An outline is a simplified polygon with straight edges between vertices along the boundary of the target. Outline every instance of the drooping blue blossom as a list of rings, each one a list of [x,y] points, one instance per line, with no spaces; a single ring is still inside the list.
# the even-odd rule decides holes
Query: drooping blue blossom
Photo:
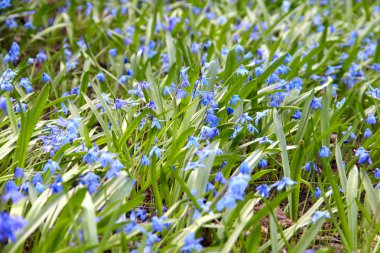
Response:
[[[374,177],[376,178],[380,178],[380,169],[378,168],[376,168],[374,172]]]
[[[311,219],[313,223],[316,223],[319,219],[323,218],[330,219],[330,215],[328,211],[317,211],[312,215]]]
[[[315,112],[318,108],[322,108],[321,99],[322,98],[319,98],[313,97],[312,101],[310,102],[310,106]]]
[[[105,75],[101,72],[97,74],[96,77],[100,82],[104,82],[105,80]]]
[[[146,156],[142,156],[141,161],[141,166],[150,166],[150,161],[148,157]]]
[[[194,234],[193,232],[189,232],[191,233],[188,233],[186,237],[185,236],[184,245],[181,249],[180,252],[190,253],[195,251],[196,252],[201,251],[203,248],[203,246],[199,243],[204,239],[202,238],[197,239]]]
[[[149,154],[150,159],[153,155],[154,154],[158,159],[161,158],[162,154],[161,156],[161,152],[165,151],[164,150],[157,147],[158,146],[153,146],[150,151]]]
[[[366,138],[370,138],[372,135],[372,133],[370,129],[368,128],[367,127],[363,135],[365,139]]]
[[[50,187],[52,191],[53,194],[60,193],[63,189],[62,180],[61,176],[58,175],[54,181],[51,185]]]
[[[259,168],[264,168],[268,166],[268,161],[265,159],[260,159],[259,164],[258,162]]]
[[[99,179],[100,181],[100,177],[93,172],[91,171],[86,174],[86,175],[81,177],[81,184],[84,184],[82,185],[87,186],[88,190],[89,193],[92,194],[96,192],[98,187],[100,186]]]
[[[50,159],[48,159],[48,160],[44,166],[43,169],[42,173],[44,173],[48,170],[50,170],[52,174],[55,174],[56,170],[60,170],[59,164],[56,162]]]
[[[152,217],[152,226],[153,232],[161,232],[165,229],[163,228],[169,229],[170,227],[170,223],[165,216],[159,217],[156,216]]]
[[[330,156],[331,152],[329,148],[324,145],[323,145],[320,150],[319,153],[319,157],[322,158],[328,158]]]
[[[315,163],[311,162],[308,162],[301,168],[307,171],[308,172],[310,172],[312,168],[317,172],[318,172],[318,169]]]
[[[267,184],[261,184],[263,185],[259,185],[256,189],[257,192],[258,190],[259,195],[265,198],[268,198],[269,197],[269,193],[270,189]]]
[[[19,188],[13,180],[8,180],[5,185],[4,190],[5,191],[3,195],[2,196],[2,200],[6,202],[10,199],[11,199],[13,203],[17,203],[20,199],[24,198],[24,195],[21,193]]]
[[[22,168],[16,167],[14,171],[14,178],[17,179],[24,178],[25,176],[24,172]]]
[[[251,174],[252,170],[252,168],[247,162],[243,162],[240,166],[239,169],[240,173],[248,175]]]
[[[370,151],[366,151],[363,147],[359,147],[355,152],[355,156],[358,157],[359,157],[358,162],[358,164],[363,164],[365,163],[372,164],[372,162],[370,156]]]
[[[51,81],[51,77],[46,73],[43,73],[42,78],[42,82],[46,83]]]
[[[320,197],[322,192],[321,191],[319,187],[316,187],[314,191],[314,194],[317,199],[319,199],[319,197]]]
[[[17,239],[17,234],[21,232],[22,230],[28,223],[25,219],[19,216],[12,216],[8,213],[4,211],[3,211],[1,212],[0,213],[0,243],[5,243],[9,240],[11,242],[15,242]],[[0,10],[1,8],[1,3],[0,5]]]
[[[271,185],[271,188],[276,187],[278,191],[280,191],[286,187],[287,186],[292,186],[296,184],[298,184],[289,178],[285,177],[282,178],[282,179],[276,182]]]
[[[291,117],[292,119],[299,120],[302,116],[302,112],[300,110],[296,110],[292,116]]]
[[[100,153],[98,157],[98,162],[103,166],[101,167],[106,168],[107,166],[112,164],[114,160],[113,158],[117,155],[107,152],[103,152],[105,151],[101,152]]]
[[[227,191],[223,197],[218,201],[216,205],[216,210],[221,211],[225,208],[231,209],[232,208],[236,206],[236,201],[239,200],[244,200],[245,191],[248,186],[248,184],[249,176],[240,174],[237,176],[235,176],[229,179]]]
[[[371,125],[373,125],[377,123],[377,117],[376,117],[372,114],[371,113],[367,115],[367,117],[366,122]]]
[[[218,171],[215,176],[215,177],[214,181],[220,183],[222,185],[223,185],[227,182],[222,172],[220,171]]]

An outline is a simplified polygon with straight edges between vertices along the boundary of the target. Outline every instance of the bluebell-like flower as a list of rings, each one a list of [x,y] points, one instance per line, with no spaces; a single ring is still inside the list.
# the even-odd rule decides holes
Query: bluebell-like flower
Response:
[[[315,223],[319,220],[319,219],[324,218],[330,219],[330,215],[328,211],[316,211],[311,218],[312,222]]]
[[[19,190],[19,188],[13,180],[8,180],[5,185],[4,190],[5,190],[5,194],[3,194],[2,199],[5,201],[9,201],[7,200],[11,199],[13,203],[17,203],[20,199],[24,198],[24,196]]]
[[[255,71],[255,73],[256,77],[261,76],[263,74],[264,70],[262,66],[258,66],[260,67],[256,67],[254,71]]]
[[[331,152],[329,148],[324,145],[323,145],[320,150],[319,153],[319,157],[322,158],[328,158],[330,156]]]
[[[198,138],[194,137],[195,136],[190,136],[189,138],[188,136],[188,141],[186,147],[186,148],[190,148],[191,146],[195,146],[193,147],[197,148],[199,147]]]
[[[108,53],[110,56],[115,57],[117,54],[117,49],[115,48],[113,48],[109,50]]]
[[[259,168],[264,168],[268,166],[268,161],[264,159],[260,159],[259,164],[258,162]]]
[[[46,83],[51,81],[51,77],[46,73],[43,73],[42,78],[42,82]]]
[[[29,93],[33,91],[33,87],[31,85],[31,81],[30,83],[29,78],[21,78],[19,82],[19,87],[24,87],[27,94],[28,93]]]
[[[232,208],[236,206],[236,201],[239,200],[244,200],[245,191],[248,186],[248,183],[249,177],[239,174],[238,176],[232,177],[228,183],[228,186],[226,194],[217,202],[216,209],[221,212],[224,208],[228,208],[228,209]]]
[[[151,123],[151,128],[152,128],[156,127],[158,130],[161,129],[161,126],[157,118],[153,117]]]
[[[17,233],[21,232],[22,229],[27,225],[27,221],[23,218],[19,216],[10,216],[7,212],[3,211],[1,212],[0,213],[0,243],[5,243],[9,240],[11,242],[15,242],[17,239]],[[0,8],[1,10],[1,6],[0,4]]]
[[[114,160],[113,159],[116,155],[111,153],[105,152],[101,152],[99,156],[98,157],[98,161],[102,166],[103,168],[107,167],[107,166],[112,164]]]
[[[152,217],[152,226],[153,232],[162,232],[164,229],[165,228],[169,229],[170,228],[170,224],[165,216],[159,217],[156,216]]]
[[[22,168],[16,167],[14,173],[14,177],[15,179],[19,179],[25,177],[24,173]]]
[[[289,178],[285,177],[282,178],[282,179],[278,181],[271,185],[271,189],[273,187],[277,187],[277,190],[280,191],[286,187],[287,186],[292,186],[296,184],[296,182],[295,182]]]
[[[86,174],[86,175],[81,178],[81,184],[82,184],[88,187],[88,192],[91,194],[95,193],[100,185],[99,181],[100,177],[92,172],[91,171]]]
[[[368,127],[364,132],[363,136],[365,136],[363,137],[367,139],[370,138],[372,135],[372,133],[370,129]]]
[[[217,182],[218,182],[222,185],[223,185],[227,182],[222,172],[220,171],[218,171],[215,176],[215,177],[214,181]]]
[[[98,148],[99,147],[95,146],[89,150],[88,153],[83,156],[83,161],[90,164],[94,164],[94,163],[98,157],[99,153],[98,155]]]
[[[292,116],[290,117],[296,120],[299,120],[302,116],[302,112],[300,110],[296,110]]]
[[[40,50],[38,54],[36,56],[36,60],[38,63],[42,63],[47,60],[47,56],[44,51]]]
[[[372,125],[376,124],[377,121],[377,117],[376,117],[372,114],[371,113],[367,115],[367,119],[366,120],[368,124]]]
[[[245,113],[241,115],[241,116],[237,121],[238,125],[240,122],[240,124],[244,124],[246,121],[251,122],[253,121],[253,118],[248,115],[248,113]]]
[[[203,139],[207,139],[207,138],[211,140],[217,136],[218,134],[219,136],[219,130],[215,127],[209,128],[211,127],[203,126],[201,129],[201,133],[200,131],[201,136]]]
[[[97,74],[96,77],[100,82],[104,82],[105,78],[105,75],[101,72]]]
[[[204,168],[205,166],[206,165],[202,164],[199,160],[194,162],[189,162],[183,170],[184,171],[193,170],[199,168]]]
[[[200,243],[203,239],[201,238],[197,239],[196,237],[195,239],[195,234],[193,232],[189,232],[191,233],[188,233],[184,241],[184,245],[181,249],[180,251],[183,252],[188,253],[195,252],[193,251],[197,252],[203,249],[203,247]]]
[[[48,160],[44,166],[43,169],[42,173],[44,173],[48,170],[50,170],[52,174],[55,174],[56,170],[60,170],[59,164],[56,162],[50,159],[48,159]]]
[[[236,73],[239,75],[246,75],[250,72],[242,65],[241,65],[237,68]]]
[[[262,184],[264,185],[259,185],[256,189],[257,192],[258,190],[259,195],[265,198],[268,198],[269,197],[269,193],[270,189],[267,184]]]
[[[158,146],[153,146],[149,153],[149,155],[150,159],[153,155],[154,154],[155,154],[157,158],[161,158],[162,154],[161,156],[161,152],[165,151],[164,150],[157,147]]]
[[[262,137],[259,142],[261,144],[270,143],[268,144],[272,144],[275,142],[267,138],[269,137],[266,136],[264,137]]]
[[[240,166],[239,169],[240,173],[248,175],[251,174],[252,170],[252,168],[247,162],[243,162]]]
[[[150,161],[148,157],[147,156],[143,156],[141,159],[141,165],[144,166],[150,166]]]
[[[229,103],[230,103],[231,107],[232,105],[236,105],[239,101],[243,101],[242,100],[238,95],[233,95]]]
[[[310,107],[315,111],[318,108],[322,108],[321,99],[322,98],[318,98],[314,97],[310,103]]]
[[[55,180],[52,184],[50,188],[51,188],[53,194],[60,193],[63,189],[62,180],[61,176],[58,175]]]
[[[319,197],[320,197],[322,192],[321,191],[319,187],[316,187],[314,193],[314,194],[317,199],[319,199]]]
[[[374,172],[374,177],[376,178],[380,178],[380,169],[378,168],[376,168]]]
[[[307,171],[308,172],[310,172],[312,167],[313,169],[314,167],[314,170],[318,172],[318,169],[316,165],[314,165],[316,164],[312,162],[308,162],[301,168]]]
[[[363,164],[365,163],[372,164],[372,162],[369,154],[370,152],[371,151],[367,151],[362,147],[360,147],[356,150],[355,155],[356,157],[359,156],[358,164]]]
[[[242,126],[238,125],[237,124],[234,128],[234,132],[233,133],[230,137],[230,139],[234,139],[237,135],[242,129]]]

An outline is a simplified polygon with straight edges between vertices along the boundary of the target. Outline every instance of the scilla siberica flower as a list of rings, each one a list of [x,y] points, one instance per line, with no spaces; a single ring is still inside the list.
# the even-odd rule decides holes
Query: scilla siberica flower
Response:
[[[247,162],[244,162],[240,165],[239,169],[240,173],[247,175],[251,174],[252,170],[252,168]]]
[[[203,249],[203,246],[199,243],[204,239],[202,238],[198,238],[200,239],[195,238],[195,234],[192,232],[190,232],[186,237],[184,241],[184,246],[183,246],[180,251],[182,252],[189,253],[196,251],[195,252],[199,251]]]
[[[48,170],[50,170],[52,174],[55,174],[56,170],[60,170],[59,164],[56,162],[50,159],[49,159],[44,166],[43,169],[42,173],[44,173]]]
[[[232,177],[228,183],[228,186],[227,191],[223,197],[218,201],[216,205],[216,210],[221,211],[225,208],[226,208],[230,209],[235,207],[236,205],[236,201],[239,200],[244,200],[245,191],[248,186],[249,176],[240,174],[238,176]]]
[[[13,180],[8,180],[4,188],[5,193],[2,197],[2,200],[7,201],[10,199],[11,199],[13,203],[17,203],[18,201],[24,197],[22,193],[20,193],[19,188]]]
[[[268,198],[269,197],[269,193],[270,189],[267,184],[265,184],[258,186],[256,189],[257,192],[258,190],[259,195],[265,198]]]
[[[296,182],[295,182],[289,178],[285,177],[282,178],[282,179],[278,181],[271,185],[271,188],[276,187],[277,187],[277,190],[280,191],[286,187],[287,186],[292,186],[296,184]]]
[[[331,152],[328,147],[327,147],[324,145],[323,145],[320,150],[319,153],[319,157],[322,158],[328,158],[330,156]]]
[[[366,139],[371,137],[372,135],[372,133],[370,129],[368,128],[367,128],[364,133],[363,135],[364,139],[365,137]]]
[[[1,213],[0,211],[0,243],[5,243],[9,240],[11,242],[15,242],[17,239],[17,233],[18,233],[27,225],[27,221],[22,218],[23,217],[15,216],[11,216],[6,212],[2,211]]]
[[[311,218],[312,222],[315,223],[319,220],[319,219],[324,218],[330,219],[330,215],[328,211],[316,211]]]
[[[370,152],[371,151],[366,151],[363,147],[359,147],[355,152],[355,155],[356,157],[359,156],[358,164],[363,164],[365,163],[372,164],[372,162],[369,154]]]
[[[377,120],[377,116],[376,118],[373,114],[370,113],[370,115],[369,113],[366,120],[368,124],[372,125],[376,124]]]
[[[322,192],[321,191],[319,187],[316,187],[314,193],[316,198],[318,199],[321,195]]]
[[[314,97],[310,103],[310,106],[315,112],[317,108],[322,108],[321,99],[322,98],[318,98]]]

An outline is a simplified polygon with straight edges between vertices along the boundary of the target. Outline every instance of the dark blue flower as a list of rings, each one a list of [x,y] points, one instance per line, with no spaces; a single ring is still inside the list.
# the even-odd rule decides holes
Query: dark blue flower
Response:
[[[363,133],[364,138],[370,138],[372,135],[372,133],[370,129],[368,128],[367,128],[364,133],[364,135]]]
[[[372,125],[376,124],[377,120],[377,116],[376,118],[373,114],[370,113],[370,115],[369,113],[366,120],[368,124]]]
[[[310,103],[310,107],[315,111],[318,108],[322,108],[321,99],[322,98],[318,98],[314,97]]]
[[[257,192],[258,190],[259,195],[265,198],[268,198],[269,197],[269,193],[270,189],[267,184],[262,184],[264,185],[259,185],[256,189]]]
[[[46,73],[43,73],[42,78],[42,82],[46,83],[51,81],[51,80],[50,76]]]
[[[302,116],[302,112],[300,110],[296,110],[292,116],[290,117],[296,120],[299,120]]]
[[[54,194],[61,192],[63,189],[62,180],[61,176],[58,175],[55,180],[51,185],[50,187],[52,191],[53,195]]]
[[[292,186],[296,184],[296,182],[295,182],[289,178],[285,177],[282,178],[282,179],[278,181],[271,185],[271,189],[273,187],[277,187],[277,190],[280,191],[286,187],[287,186]]]
[[[314,193],[316,198],[318,199],[320,196],[322,192],[321,191],[319,187],[316,187]]]
[[[4,190],[5,190],[5,194],[1,197],[4,201],[8,201],[10,198],[14,204],[15,203],[17,202],[25,196],[19,191],[19,188],[13,180],[8,180],[5,185]]]
[[[23,218],[18,216],[11,216],[6,212],[2,211],[1,213],[0,211],[0,243],[6,243],[9,239],[9,241],[14,242],[17,240],[17,233],[21,230],[27,225],[27,221]]]
[[[250,175],[252,171],[252,167],[246,162],[243,162],[240,166],[239,168],[240,172],[240,173],[249,175],[249,173]]]

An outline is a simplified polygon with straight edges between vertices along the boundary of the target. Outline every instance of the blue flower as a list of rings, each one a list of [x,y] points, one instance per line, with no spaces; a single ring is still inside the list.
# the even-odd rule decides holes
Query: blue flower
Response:
[[[242,65],[240,65],[236,71],[237,74],[240,75],[245,75],[249,73],[249,71]]]
[[[51,81],[51,77],[46,73],[43,73],[42,78],[42,82],[46,83]]]
[[[248,186],[248,184],[249,176],[248,176],[240,174],[239,175],[231,178],[228,184],[227,193],[217,202],[216,209],[221,212],[224,208],[228,208],[229,209],[235,207],[237,199],[238,200],[244,200],[245,191]]]
[[[13,180],[8,180],[5,185],[4,190],[5,190],[5,194],[1,198],[5,201],[9,201],[7,200],[11,199],[13,203],[17,203],[18,201],[24,197],[24,196],[21,192],[20,194],[19,188]]]
[[[247,130],[252,134],[254,134],[254,132],[259,133],[258,129],[256,128],[251,124],[247,124]]]
[[[320,150],[319,153],[319,157],[322,158],[328,158],[330,156],[331,152],[328,147],[327,147],[324,145],[323,145]]]
[[[127,104],[128,103],[124,100],[116,98],[114,103],[115,109],[119,109],[126,106]]]
[[[234,128],[234,132],[233,133],[230,137],[230,139],[234,139],[237,135],[242,129],[243,128],[239,125],[236,125]]]
[[[189,147],[194,146],[196,148],[200,147],[199,146],[199,144],[197,140],[199,138],[193,137],[195,136],[190,136],[189,138],[188,136],[188,141],[186,147],[187,148],[191,148]]]
[[[273,187],[277,187],[277,190],[280,191],[286,187],[287,186],[292,186],[296,184],[296,182],[295,182],[289,178],[285,177],[282,178],[282,179],[278,181],[271,185],[271,189]]]
[[[188,253],[201,251],[203,248],[203,247],[200,243],[203,239],[201,238],[197,239],[196,237],[195,239],[195,234],[193,232],[189,232],[191,233],[188,233],[184,241],[184,245],[181,249],[180,251],[183,252]]]
[[[268,161],[264,159],[260,159],[259,164],[258,162],[259,168],[264,168],[268,166]]]
[[[1,213],[0,211],[0,242],[2,243],[6,243],[9,239],[9,241],[14,242],[17,240],[17,233],[21,230],[27,225],[27,221],[23,218],[18,216],[11,216],[6,212],[2,211]]]
[[[330,215],[329,212],[325,211],[316,211],[311,218],[312,222],[315,223],[316,223],[319,219],[324,218],[330,219]]]
[[[214,181],[217,182],[218,182],[222,185],[224,185],[226,182],[226,180],[222,172],[220,171],[218,171],[215,176],[215,177]]]
[[[215,138],[218,134],[219,136],[219,130],[215,127],[209,128],[211,127],[203,126],[201,129],[201,133],[200,131],[201,136],[203,139],[207,139],[207,138],[211,140]]]
[[[316,198],[318,199],[321,195],[322,192],[321,191],[319,187],[316,187],[314,193]]]
[[[153,218],[152,216],[152,226],[153,232],[162,232],[164,228],[170,229],[170,224],[165,216],[161,217],[154,216]]]
[[[92,165],[97,159],[99,154],[98,153],[98,148],[95,144],[94,147],[89,150],[88,153],[83,156],[83,161]]]
[[[58,175],[55,180],[52,184],[50,188],[52,189],[52,193],[55,194],[61,192],[63,189],[62,180],[61,176]]]
[[[107,167],[107,166],[112,164],[114,160],[113,159],[115,156],[116,155],[111,153],[105,152],[101,152],[98,158],[98,162],[102,165],[103,168]]]
[[[322,98],[318,98],[314,97],[310,103],[310,107],[315,111],[318,108],[322,108],[321,99]]]
[[[96,192],[98,187],[99,187],[100,183],[99,182],[100,177],[95,174],[92,172],[88,172],[86,175],[81,178],[81,183],[89,188],[88,189],[88,190],[90,194],[92,194]]]
[[[147,156],[143,156],[141,159],[141,165],[144,166],[150,166],[150,161],[148,157]]]
[[[259,185],[256,189],[257,192],[258,190],[259,195],[265,198],[268,198],[269,197],[269,193],[270,189],[267,184],[262,184],[264,185]]]
[[[370,115],[369,113],[366,120],[368,124],[372,125],[376,124],[377,120],[377,116],[376,118],[373,114],[370,113]]]
[[[380,169],[378,168],[376,168],[374,172],[374,177],[376,178],[380,178]]]
[[[115,48],[113,48],[109,50],[108,53],[110,56],[115,57],[117,54],[117,49]]]
[[[16,167],[14,173],[14,177],[15,179],[19,179],[25,177],[24,173],[22,168]]]
[[[252,171],[252,167],[246,162],[243,162],[240,166],[239,171],[240,169],[240,173],[249,175],[249,173],[250,175]]]
[[[105,75],[104,74],[100,72],[100,73],[97,74],[96,77],[100,82],[104,82],[105,78]]]
[[[311,170],[311,168],[315,168],[313,169],[318,172],[318,169],[316,165],[314,164],[316,163],[310,162],[307,163],[301,168],[307,171],[308,172],[312,171]]]
[[[161,158],[161,152],[164,151],[164,150],[157,147],[158,146],[153,146],[149,153],[149,155],[150,159],[153,155],[154,154],[155,154],[157,158]]]
[[[255,73],[256,77],[257,77],[263,74],[264,70],[262,66],[258,66],[260,67],[256,67],[254,71],[255,71]]]
[[[356,157],[359,156],[358,164],[363,164],[367,162],[368,164],[372,164],[372,162],[369,154],[370,152],[371,151],[367,151],[362,147],[360,147],[356,150],[355,155]]]
[[[157,118],[153,117],[151,123],[151,128],[152,128],[156,127],[158,130],[161,129],[161,126]]]
[[[60,170],[59,164],[56,162],[50,159],[48,159],[48,160],[44,166],[43,169],[42,173],[44,173],[48,170],[50,170],[52,174],[55,174],[56,170]]]
[[[368,128],[367,128],[364,133],[364,135],[363,133],[364,138],[370,138],[372,135],[372,133],[370,129]]]
[[[296,110],[292,116],[290,117],[296,120],[299,120],[302,116],[302,112],[300,110]]]

